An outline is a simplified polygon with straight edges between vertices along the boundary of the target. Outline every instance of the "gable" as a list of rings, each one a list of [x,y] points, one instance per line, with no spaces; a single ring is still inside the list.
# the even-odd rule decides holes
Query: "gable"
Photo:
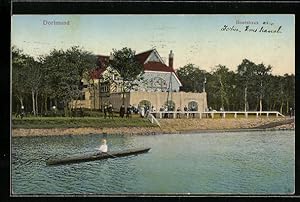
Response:
[[[163,60],[160,56],[156,50],[157,49],[153,49],[152,51],[144,63],[145,64],[149,62],[159,62],[163,64],[165,64]]]
[[[146,62],[160,62],[160,60],[158,56],[156,55],[158,54],[155,54],[154,50],[149,56]]]

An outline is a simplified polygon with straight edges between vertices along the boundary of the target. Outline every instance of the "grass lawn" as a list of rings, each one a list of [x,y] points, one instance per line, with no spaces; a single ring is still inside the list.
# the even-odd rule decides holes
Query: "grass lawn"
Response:
[[[71,128],[92,127],[96,128],[113,127],[155,127],[155,125],[151,124],[149,120],[138,117],[126,118],[115,117],[111,119],[100,117],[72,117],[74,118],[68,117],[24,117],[23,119],[19,118],[12,118],[12,128],[25,128],[29,129],[40,128]]]

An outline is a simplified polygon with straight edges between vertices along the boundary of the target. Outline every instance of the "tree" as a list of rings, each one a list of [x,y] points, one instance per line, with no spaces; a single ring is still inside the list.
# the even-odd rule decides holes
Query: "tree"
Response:
[[[40,84],[42,75],[40,70],[40,66],[38,62],[34,60],[34,58],[28,55],[24,54],[20,50],[13,46],[12,51],[12,63],[13,71],[12,69],[13,81],[12,80],[13,88],[13,94],[19,99],[21,106],[25,106],[24,105],[23,101],[25,96],[30,93],[31,94],[32,104],[32,111],[35,116],[38,112],[38,101],[37,101]]]
[[[52,72],[50,67],[48,66],[46,62],[48,57],[50,56],[40,56],[38,59],[42,76],[41,78],[40,89],[39,87],[41,97],[43,100],[43,102],[41,102],[43,106],[45,113],[47,113],[48,109],[48,103],[47,105],[48,100],[54,99],[54,95],[55,89],[51,82],[55,82],[53,79],[53,81],[51,80],[52,76]],[[41,109],[42,111],[42,106]],[[50,104],[51,106],[51,103]]]
[[[263,98],[263,95],[265,91],[265,83],[268,82],[269,77],[268,76],[272,69],[272,68],[269,64],[267,67],[262,63],[257,65],[256,66],[255,72],[256,78],[254,80],[256,84],[256,92],[258,92],[259,102],[259,109],[261,113],[263,106],[262,102]]]
[[[138,84],[134,81],[140,80],[143,73],[143,66],[136,59],[135,55],[135,51],[134,51],[129,48],[126,47],[120,50],[113,50],[113,57],[109,64],[110,64],[111,69],[116,71],[120,79],[120,83],[122,90],[122,104],[124,104],[125,100],[125,92],[129,92],[132,88]]]
[[[203,87],[205,80],[206,77],[205,76],[206,72],[195,65],[193,64],[188,64],[183,67],[180,67],[176,72],[178,76],[178,77],[182,83],[183,87],[180,89],[186,92],[201,92],[203,91]]]
[[[54,50],[46,57],[44,61],[44,65],[47,81],[50,88],[47,88],[47,93],[53,98],[60,101],[64,106],[65,112],[66,117],[67,115],[67,109],[72,110],[68,107],[70,102],[79,98],[81,94],[81,90],[80,85],[82,79],[85,72],[89,72],[90,69],[95,68],[96,64],[96,56],[75,46],[65,51],[61,50]]]
[[[61,99],[62,95],[60,93],[61,83],[63,80],[64,72],[65,72],[64,68],[66,68],[66,60],[64,54],[65,54],[63,50],[57,50],[55,49],[51,51],[49,55],[45,56],[43,66],[43,72],[45,75],[45,85],[44,92],[47,97],[48,95],[50,99],[50,103],[52,100],[54,101],[56,106],[58,105],[57,101]],[[64,84],[67,85],[67,83]]]
[[[24,98],[26,94],[27,90],[25,85],[26,81],[26,75],[27,71],[25,69],[25,65],[27,58],[27,56],[26,55],[22,53],[22,51],[14,46],[12,48],[12,89],[13,99],[16,98],[19,100],[21,106],[24,106]]]
[[[69,86],[70,98],[70,100],[77,100],[81,97],[82,91],[81,81],[86,73],[86,72],[90,72],[93,69],[95,69],[97,60],[96,56],[89,52],[81,50],[78,46],[74,46],[76,47],[72,47],[66,51],[66,55],[67,63],[69,64],[69,68],[68,72],[72,71],[73,79],[75,80],[71,81],[71,86]]]
[[[254,87],[253,81],[255,73],[256,67],[255,63],[252,62],[247,59],[244,59],[240,65],[238,65],[238,69],[237,70],[239,77],[240,78],[238,78],[241,84],[243,84],[244,90],[244,109],[246,112],[249,108],[248,95],[248,90]],[[252,96],[251,94],[250,99],[253,99],[253,95]],[[254,92],[252,91],[250,90],[250,92]]]
[[[244,110],[247,111],[250,107],[254,110],[258,110],[262,111],[263,107],[263,102],[262,102],[266,92],[267,83],[269,82],[270,78],[270,74],[272,70],[272,68],[270,65],[266,66],[262,63],[260,64],[256,64],[253,62],[246,59],[245,58],[239,66],[238,64],[238,68],[237,70],[239,83],[243,85],[239,87],[240,91],[240,96],[242,96],[242,86],[244,89]]]
[[[212,71],[209,75],[205,76],[207,77],[207,95],[210,105],[211,106],[217,109],[221,108],[224,109],[230,110],[231,108],[230,104],[236,102],[232,95],[235,95],[235,90],[236,84],[235,79],[234,72],[229,70],[226,66],[220,65],[215,66]],[[233,108],[234,104],[232,104]]]
[[[290,107],[294,107],[295,103],[295,78],[293,74],[291,75],[286,74],[283,76],[277,76],[271,75],[267,76],[269,77],[265,83],[266,86],[264,95],[264,99],[266,102],[266,106],[268,110],[276,110],[282,113],[288,114],[289,113],[289,109]]]
[[[28,72],[26,75],[26,81],[25,85],[31,92],[32,103],[32,107],[33,115],[37,115],[38,111],[38,97],[39,89],[41,85],[42,77],[41,66],[39,62],[35,61],[32,57],[28,57],[26,61],[26,72]]]
[[[226,81],[227,75],[229,71],[227,67],[226,69],[226,66],[219,65],[215,67],[217,68],[214,73],[214,74],[217,78],[218,83],[219,83],[220,94],[221,102],[221,106],[223,110],[224,108],[224,102],[226,102],[227,106],[228,109],[229,107],[229,98],[227,97],[227,93],[226,91],[227,87],[227,83]]]
[[[294,108],[295,106],[295,75],[291,74],[292,75],[286,74],[284,74],[283,81],[283,88],[285,91],[284,90],[285,100],[286,109],[285,111],[287,115],[289,112],[289,108],[292,107]]]

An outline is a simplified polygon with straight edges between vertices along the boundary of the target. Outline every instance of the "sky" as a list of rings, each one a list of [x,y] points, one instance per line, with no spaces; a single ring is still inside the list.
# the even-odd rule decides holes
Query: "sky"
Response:
[[[114,49],[118,50],[127,47],[139,53],[155,48],[159,54],[167,63],[170,50],[174,52],[174,68],[177,69],[191,63],[208,72],[212,71],[214,67],[220,64],[225,66],[234,72],[243,59],[247,59],[257,64],[263,63],[272,66],[272,75],[295,74],[295,20],[294,15],[247,15],[240,15],[12,15],[11,43],[26,53],[35,57],[48,54],[55,48],[64,50],[76,45],[94,54],[107,55]],[[53,21],[64,23],[64,25],[53,24]]]

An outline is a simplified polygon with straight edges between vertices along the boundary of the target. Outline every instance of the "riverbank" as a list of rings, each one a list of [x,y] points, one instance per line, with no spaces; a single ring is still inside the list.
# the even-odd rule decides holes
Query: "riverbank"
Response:
[[[12,137],[36,136],[63,135],[73,135],[96,134],[112,134],[135,135],[144,135],[167,134],[189,133],[214,132],[237,131],[270,130],[291,129],[295,128],[293,120],[286,118],[240,118],[236,119],[232,118],[226,119],[163,119],[159,120],[161,127],[144,125],[146,126],[126,126],[104,127],[84,127],[62,128],[12,128]],[[268,126],[268,125],[272,127],[261,127],[264,126]]]
[[[72,128],[108,128],[131,127],[154,127],[147,119],[143,119],[139,117],[134,116],[130,118],[113,117],[113,119],[109,118],[97,117],[24,117],[23,119],[19,118],[12,118],[12,127],[15,129],[53,129],[59,128],[63,129]]]

